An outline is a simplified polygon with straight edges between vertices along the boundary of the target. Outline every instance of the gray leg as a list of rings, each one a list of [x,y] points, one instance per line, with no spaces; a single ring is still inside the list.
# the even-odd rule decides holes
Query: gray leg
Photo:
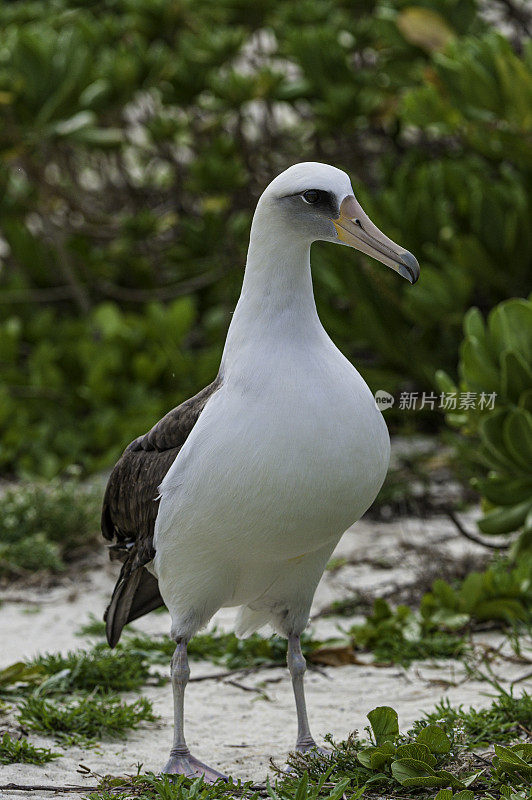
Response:
[[[171,675],[174,699],[174,738],[169,760],[164,768],[162,773],[177,774],[182,774],[192,778],[203,776],[206,782],[212,783],[221,778],[227,780],[226,776],[195,758],[191,755],[186,743],[184,735],[184,697],[185,689],[189,679],[190,673],[187,654],[187,643],[186,639],[180,639],[177,644],[171,663]]]
[[[311,734],[308,721],[304,691],[304,674],[306,670],[306,662],[301,650],[300,639],[300,634],[289,635],[288,642],[287,661],[292,680],[293,689],[295,698],[297,716],[298,728],[296,747],[296,751],[304,753],[314,748],[323,754],[327,754],[327,751],[317,746]]]

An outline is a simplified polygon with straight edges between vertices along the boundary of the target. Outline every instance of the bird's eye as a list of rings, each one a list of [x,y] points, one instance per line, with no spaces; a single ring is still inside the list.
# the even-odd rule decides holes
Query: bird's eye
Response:
[[[361,219],[355,218],[354,221],[355,224],[361,228],[362,228],[362,224],[360,220]]]
[[[309,204],[315,204],[320,198],[320,192],[317,190],[306,190],[302,195],[302,199]]]

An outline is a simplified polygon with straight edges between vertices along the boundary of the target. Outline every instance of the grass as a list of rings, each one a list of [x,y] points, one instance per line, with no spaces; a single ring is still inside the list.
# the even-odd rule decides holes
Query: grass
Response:
[[[23,763],[41,765],[59,757],[61,755],[47,748],[36,747],[24,738],[14,739],[6,731],[0,739],[0,764]]]
[[[137,689],[144,685],[150,676],[149,664],[145,653],[129,645],[110,650],[106,644],[101,643],[88,650],[69,651],[66,655],[56,654],[48,654],[37,656],[31,664],[41,668],[48,677],[43,687],[47,693],[63,693],[75,690],[90,691],[105,686],[107,691],[128,691]]]
[[[105,687],[107,691],[129,691],[138,689],[149,681],[160,683],[167,680],[159,675],[153,675],[150,670],[150,662],[146,654],[126,645],[111,651],[106,644],[98,643],[92,649],[71,651],[66,654],[51,654],[39,655],[29,662],[17,662],[0,671],[0,693],[8,699],[16,695],[27,695],[38,687],[40,695],[65,695],[76,691],[87,692]]]
[[[239,782],[219,782],[214,785],[206,785],[200,778],[192,781],[182,776],[156,775],[149,773],[117,778],[107,776],[102,779],[99,790],[88,795],[85,800],[114,800],[118,797],[136,798],[138,800],[214,800],[223,799],[232,800],[236,797],[245,797],[249,800],[258,800],[260,795],[251,789],[251,782],[243,784]]]
[[[41,696],[34,695],[24,698],[18,709],[17,721],[25,727],[48,735],[52,735],[57,739],[66,743],[91,742],[95,740],[121,738],[130,730],[137,728],[141,722],[153,722],[155,718],[150,701],[144,698],[131,702],[123,701],[118,694],[93,694],[75,699],[51,700]]]

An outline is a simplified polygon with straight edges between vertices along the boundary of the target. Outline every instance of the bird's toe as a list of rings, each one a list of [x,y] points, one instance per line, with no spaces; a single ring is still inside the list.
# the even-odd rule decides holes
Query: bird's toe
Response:
[[[200,761],[190,754],[186,755],[172,753],[162,772],[164,774],[184,775],[192,779],[202,776],[205,782],[211,784],[215,783],[219,780],[229,781],[228,777],[224,774],[204,763]]]

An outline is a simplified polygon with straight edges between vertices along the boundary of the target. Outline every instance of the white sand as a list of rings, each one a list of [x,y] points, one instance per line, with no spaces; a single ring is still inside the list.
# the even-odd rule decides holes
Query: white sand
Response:
[[[278,668],[231,679],[256,691],[247,691],[224,680],[193,681],[187,689],[186,706],[187,741],[195,755],[232,776],[261,782],[268,773],[270,756],[281,765],[295,741],[296,725],[290,683],[286,669]],[[312,729],[319,743],[329,731],[338,740],[354,729],[364,730],[367,711],[379,705],[392,705],[397,709],[402,730],[444,696],[454,704],[489,705],[490,685],[465,678],[462,664],[447,662],[437,665],[423,661],[408,668],[351,665],[307,673],[307,698]],[[64,651],[87,644],[74,634],[92,613],[101,616],[112,588],[117,565],[108,565],[103,557],[101,567],[46,593],[23,592],[38,604],[20,602],[22,592],[17,590],[18,602],[5,601],[0,610],[0,667],[44,651]],[[393,560],[396,565],[392,570],[367,565],[346,567],[324,576],[315,598],[315,612],[335,599],[350,595],[349,588],[384,591],[390,586],[410,581],[415,574],[416,554],[403,548],[404,543],[425,543],[434,548],[434,560],[446,552],[458,557],[467,551],[481,553],[481,549],[459,537],[447,521],[439,518],[428,521],[406,520],[388,524],[362,521],[344,536],[336,552],[336,556]],[[0,784],[15,782],[21,784],[94,785],[95,779],[75,773],[81,763],[96,773],[118,775],[135,771],[139,762],[145,770],[157,771],[164,764],[172,737],[172,705],[170,684],[160,687],[145,687],[141,693],[152,700],[160,721],[131,733],[125,741],[103,743],[94,749],[67,748],[60,759],[42,767],[21,764],[0,766]],[[135,624],[142,631],[169,632],[169,615],[152,613]],[[347,627],[349,620],[324,618],[312,624],[318,637],[336,634],[338,624]],[[527,667],[504,660],[493,667],[508,682],[525,673]],[[71,795],[42,792],[6,792],[5,797],[33,798],[66,797]],[[221,671],[208,663],[191,662],[192,678]],[[220,627],[229,628],[235,612],[223,609],[214,620]],[[51,739],[30,734],[30,741],[62,751]],[[494,644],[501,638],[489,633],[477,636],[477,641]],[[17,728],[13,717],[0,719],[0,730]]]

